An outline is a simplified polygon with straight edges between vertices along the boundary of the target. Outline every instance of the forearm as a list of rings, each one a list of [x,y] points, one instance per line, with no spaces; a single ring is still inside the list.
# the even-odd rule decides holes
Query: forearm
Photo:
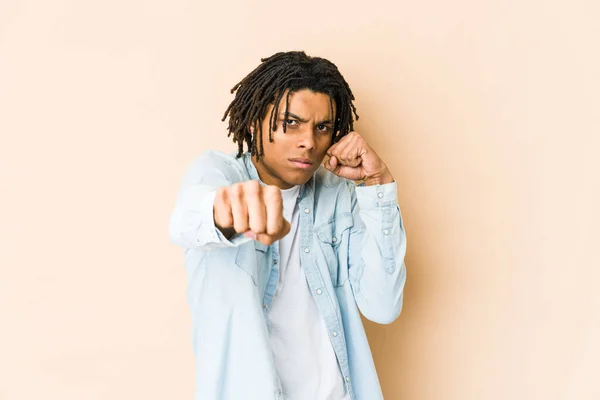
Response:
[[[378,323],[391,323],[398,315],[402,307],[403,290],[406,277],[406,271],[404,260],[406,249],[406,235],[404,230],[400,210],[397,202],[396,183],[383,184],[370,187],[356,188],[357,202],[355,225],[350,244],[350,272],[356,301],[365,317]]]
[[[213,215],[213,208],[215,192],[212,188],[203,187],[202,185],[185,187],[182,191],[169,221],[169,231],[171,240],[176,244],[184,248],[189,249],[211,250],[216,248],[229,247],[239,245],[241,241],[245,242],[244,238],[233,238],[233,234],[228,235],[228,232],[221,232],[215,225]]]
[[[365,178],[364,183],[365,186],[382,185],[394,182],[394,179],[386,165],[382,171],[369,177]]]
[[[236,246],[246,241],[246,238],[232,235],[228,237],[227,232],[221,232],[215,225],[213,211],[216,191],[221,187],[234,183],[230,171],[226,171],[224,167],[205,157],[198,157],[186,172],[172,213],[169,222],[169,233],[171,241],[184,248],[189,249],[211,250],[217,248]]]

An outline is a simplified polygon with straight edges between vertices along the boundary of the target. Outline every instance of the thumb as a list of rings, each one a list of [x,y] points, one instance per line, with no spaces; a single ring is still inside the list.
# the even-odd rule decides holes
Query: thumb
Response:
[[[330,172],[331,172],[340,177],[347,179],[354,180],[358,180],[362,179],[362,173],[360,167],[353,167],[351,166],[338,164],[336,166],[328,168]]]
[[[283,221],[283,225],[281,233],[281,238],[285,237],[290,231],[291,229],[291,225],[284,217]]]
[[[336,156],[331,156],[328,163],[330,169],[336,169],[334,168],[338,165],[337,158]]]
[[[338,163],[338,161],[336,157],[335,156],[331,156],[327,161],[325,164],[326,169],[330,170],[330,171],[334,170]]]

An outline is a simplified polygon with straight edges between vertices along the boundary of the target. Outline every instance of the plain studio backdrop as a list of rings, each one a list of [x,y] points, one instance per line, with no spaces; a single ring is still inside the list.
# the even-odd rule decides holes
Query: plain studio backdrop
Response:
[[[265,57],[282,50],[302,50],[334,61],[354,89],[360,119],[355,127],[385,160],[395,176],[408,237],[406,303],[401,317],[391,325],[365,324],[386,399],[412,400],[599,399],[600,343],[599,247],[600,165],[600,7],[597,1],[538,0],[312,1],[301,2],[156,0],[152,1],[1,0],[0,9],[0,400],[192,399],[194,370],[182,251],[168,241],[167,224],[185,168],[206,149],[234,150],[221,118],[232,97],[229,90]]]

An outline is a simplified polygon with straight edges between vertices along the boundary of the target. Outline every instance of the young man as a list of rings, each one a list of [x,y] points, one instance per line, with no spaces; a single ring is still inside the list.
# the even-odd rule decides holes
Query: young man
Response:
[[[185,261],[189,279],[188,298],[193,320],[193,341],[196,358],[196,399],[226,399],[371,400],[383,398],[359,312],[377,323],[392,323],[401,311],[406,272],[404,262],[406,239],[397,199],[396,184],[385,163],[352,127],[356,113],[353,93],[335,65],[325,59],[307,56],[304,52],[285,52],[263,59],[261,64],[231,90],[236,95],[222,119],[229,117],[229,133],[238,146],[237,156],[210,151],[199,157],[187,171],[170,222],[170,238],[185,249]]]

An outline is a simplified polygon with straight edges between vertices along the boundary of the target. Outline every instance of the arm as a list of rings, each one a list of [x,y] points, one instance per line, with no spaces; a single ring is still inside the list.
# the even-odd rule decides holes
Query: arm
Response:
[[[229,240],[215,225],[213,214],[213,208],[216,192],[221,187],[229,186],[243,178],[239,172],[231,165],[215,156],[205,154],[195,160],[185,173],[169,223],[169,233],[171,241],[186,249],[197,249],[207,251],[219,248],[236,246],[250,240],[242,236],[238,235]]]
[[[350,232],[349,241],[349,258],[348,262],[350,281],[357,304],[363,315],[368,319],[378,323],[392,323],[401,312],[403,301],[403,293],[406,277],[406,269],[404,261],[406,250],[406,237],[397,200],[396,182],[384,184],[351,188],[352,206],[354,225]]]
[[[389,170],[383,161],[357,132],[351,132],[327,150],[330,160],[324,165],[327,169],[339,176],[352,180],[364,180],[364,186],[356,187],[349,181],[354,223],[349,235],[348,272],[355,299],[360,310],[366,318],[379,323],[392,323],[401,312],[406,274],[404,259],[406,251],[406,237],[397,200],[396,184]]]
[[[194,162],[185,175],[175,208],[171,216],[169,228],[171,240],[186,249],[197,249],[205,251],[227,247],[236,247],[253,239],[268,245],[286,235],[290,229],[290,223],[283,218],[283,209],[280,189],[275,186],[261,186],[258,181],[250,180],[228,160],[207,156],[201,156]]]

